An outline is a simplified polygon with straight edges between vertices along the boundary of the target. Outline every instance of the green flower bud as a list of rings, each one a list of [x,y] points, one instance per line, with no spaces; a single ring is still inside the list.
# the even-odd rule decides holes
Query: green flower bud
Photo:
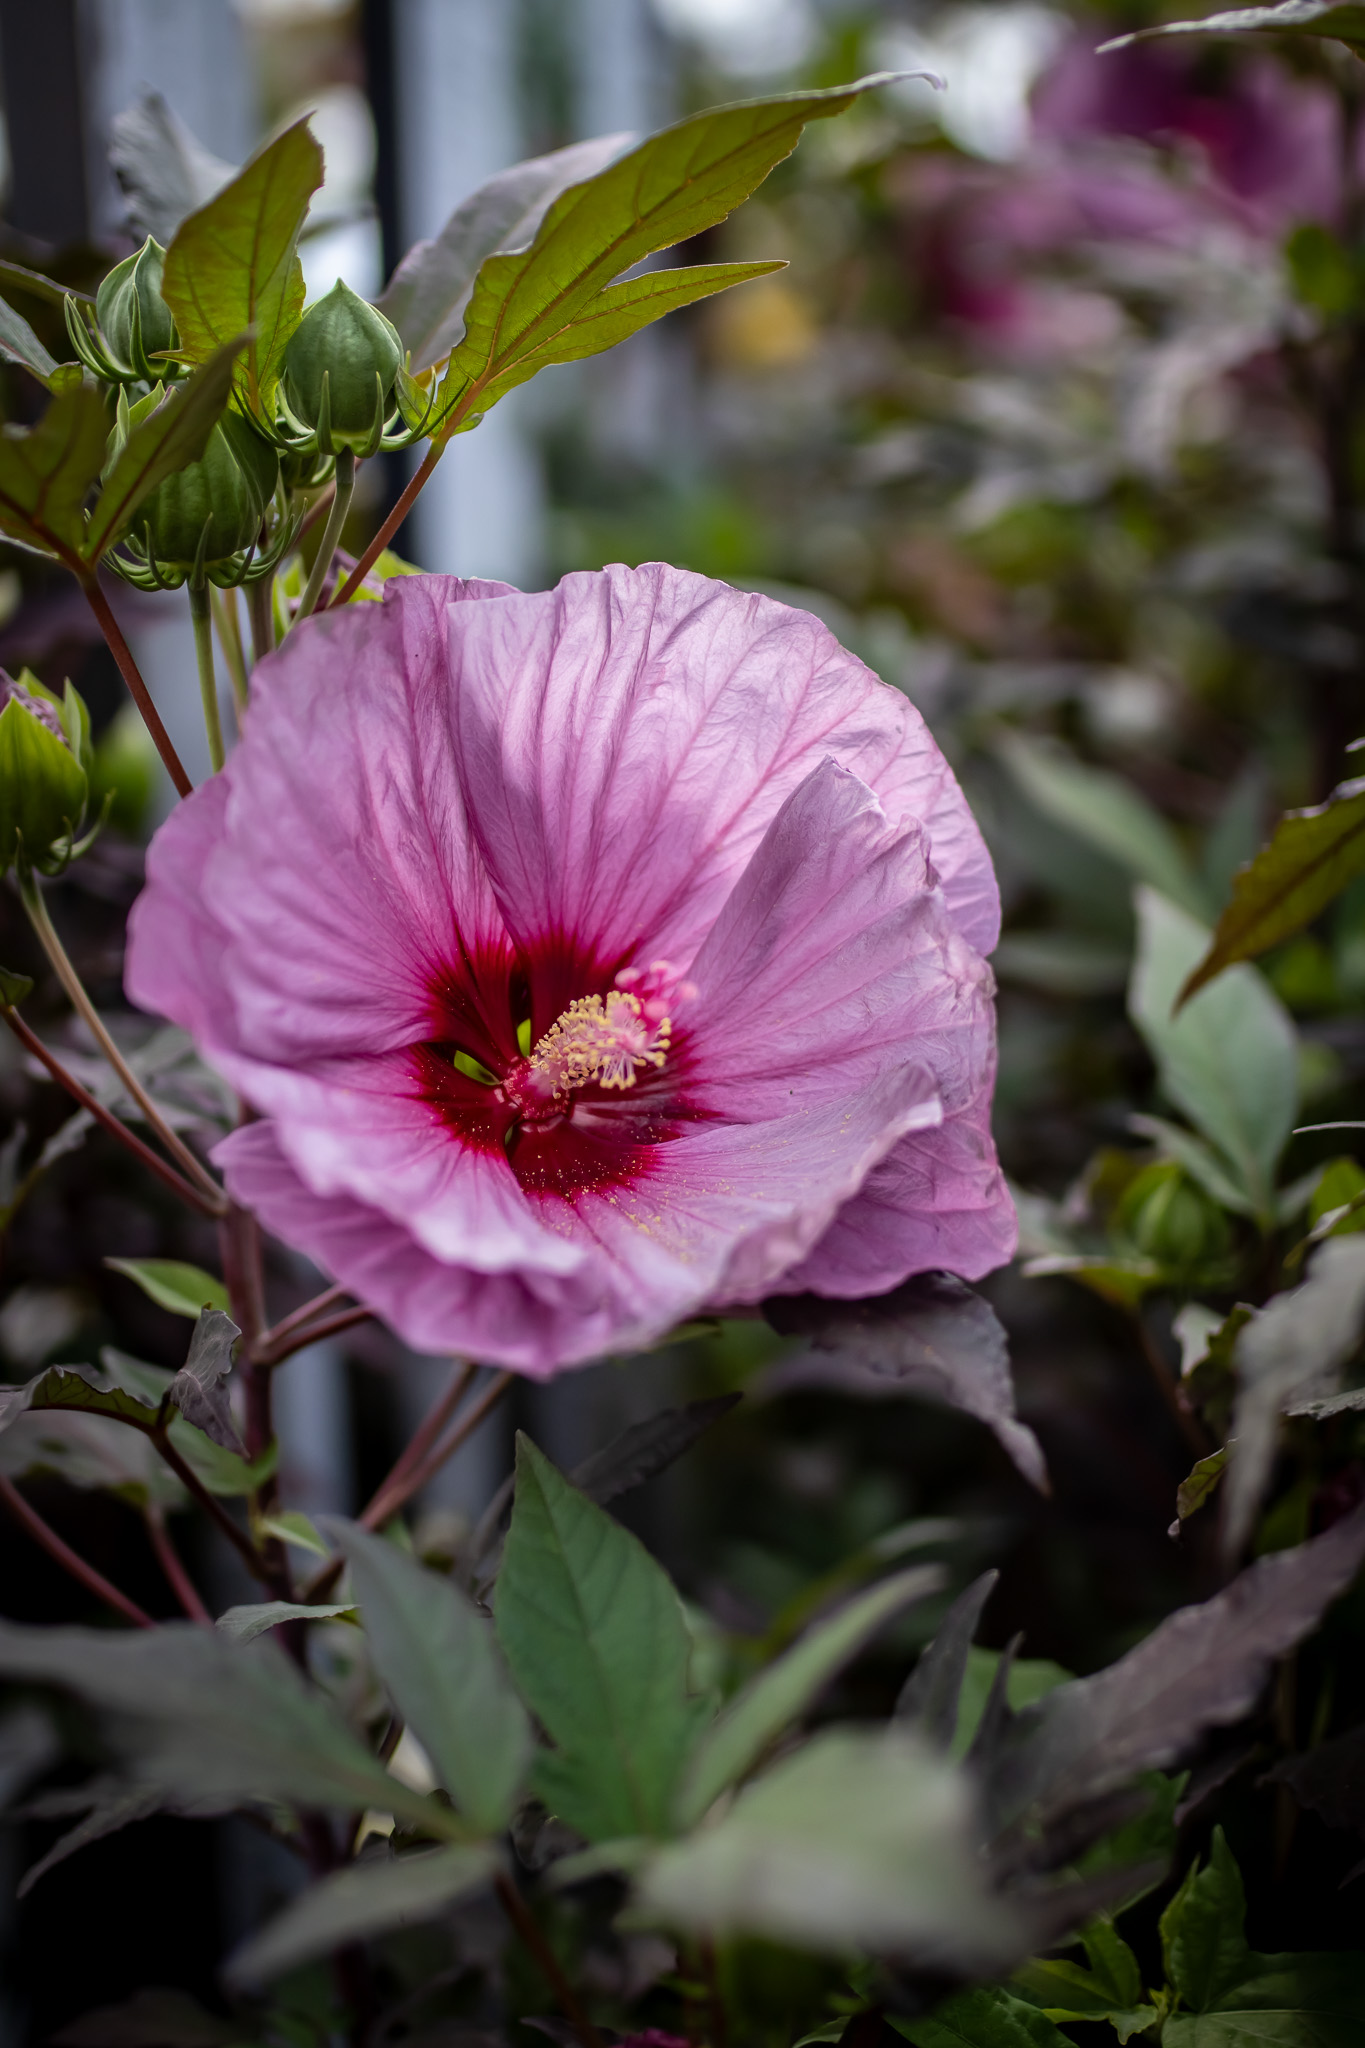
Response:
[[[99,285],[96,300],[97,323],[113,368],[133,378],[150,381],[175,374],[166,363],[149,360],[156,352],[177,348],[179,339],[174,320],[161,295],[165,250],[150,235],[140,250],[114,267]]]
[[[360,454],[374,451],[392,405],[394,386],[405,354],[396,330],[386,317],[339,280],[330,292],[306,313],[286,347],[283,362],[283,394],[287,408],[304,428],[315,434],[323,453],[347,446]]]
[[[1190,1271],[1227,1256],[1233,1239],[1226,1214],[1174,1162],[1160,1161],[1143,1169],[1129,1182],[1114,1217],[1119,1230],[1140,1254],[1175,1272]]]
[[[230,411],[215,425],[202,459],[167,479],[139,506],[133,532],[168,581],[182,580],[197,567],[208,570],[253,546],[278,481],[278,456],[240,415]],[[139,407],[130,408],[129,421],[135,425]]]
[[[0,670],[0,856],[0,875],[17,861],[48,875],[59,873],[82,847],[76,844],[87,802],[88,714],[68,682],[63,720],[55,700],[26,672],[17,682]]]

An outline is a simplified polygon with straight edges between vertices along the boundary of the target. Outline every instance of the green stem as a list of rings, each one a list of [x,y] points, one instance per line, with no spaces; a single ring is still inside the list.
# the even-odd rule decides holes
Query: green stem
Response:
[[[296,624],[310,615],[316,607],[348,514],[354,489],[356,459],[353,451],[343,447],[335,454],[336,476],[335,494],[322,537],[295,619]]]
[[[342,586],[332,600],[332,608],[350,601],[403,522],[434,470],[448,443],[443,440],[432,442],[419,466]]]
[[[275,643],[273,597],[273,576],[262,576],[248,586],[248,608],[252,633],[253,662],[258,663],[268,654],[274,651]]]
[[[224,1193],[203,1165],[165,1121],[105,1027],[58,936],[31,872],[18,874],[22,900],[36,934],[72,1006],[85,1023],[107,1061],[161,1143],[194,1184],[209,1197],[216,1213],[223,1213]]]
[[[249,691],[248,672],[238,618],[237,595],[235,588],[220,592],[211,586],[209,595],[214,621],[231,681],[239,723],[247,708]]]
[[[188,587],[194,632],[203,713],[209,748],[211,769],[215,774],[224,767],[225,753],[218,702],[210,599],[207,584],[191,581]]]

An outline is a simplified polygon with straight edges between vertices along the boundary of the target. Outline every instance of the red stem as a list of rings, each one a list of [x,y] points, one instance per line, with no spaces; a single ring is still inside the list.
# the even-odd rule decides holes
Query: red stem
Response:
[[[0,1015],[23,1046],[82,1107],[107,1131],[121,1142],[146,1167],[183,1200],[203,1214],[215,1217],[223,1212],[184,1177],[150,1148],[76,1080],[31,1030],[11,1006],[0,1006]]]
[[[272,1583],[262,1558],[247,1536],[234,1521],[220,1500],[210,1493],[180,1454],[161,1428],[152,1432],[152,1440],[160,1456],[203,1509],[207,1512],[238,1551],[254,1577],[267,1587]]]
[[[443,1440],[422,1460],[411,1465],[400,1479],[384,1482],[358,1520],[367,1529],[378,1529],[403,1507],[411,1497],[422,1489],[440,1468],[471,1435],[511,1385],[514,1375],[505,1370],[495,1375],[480,1398],[459,1418]]]
[[[365,1307],[356,1306],[294,1330],[279,1345],[262,1339],[252,1357],[257,1365],[273,1367],[282,1363],[295,1353],[307,1346],[338,1334],[371,1318],[372,1312]]]
[[[0,1474],[0,1498],[31,1537],[72,1576],[90,1591],[138,1627],[153,1628],[157,1625],[141,1608],[73,1550],[26,1500],[6,1475]]]
[[[213,1620],[178,1554],[166,1525],[164,1514],[158,1505],[149,1503],[144,1510],[144,1520],[152,1547],[170,1585],[188,1618],[205,1627],[213,1628]]]
[[[447,443],[433,441],[418,468],[345,581],[334,595],[328,608],[334,608],[350,601],[376,561],[400,526],[431,475]]]
[[[97,580],[82,578],[81,585],[129,690],[179,795],[185,797],[192,793],[193,786],[157,710],[107,599]]]
[[[429,1409],[423,1420],[381,1484],[375,1498],[393,1488],[424,1458],[462,1401],[477,1372],[477,1367],[473,1362],[455,1361],[450,1381]]]
[[[264,1332],[260,1342],[262,1351],[271,1349],[278,1340],[292,1334],[295,1329],[330,1311],[348,1297],[349,1290],[339,1285],[330,1287],[303,1304]]]
[[[601,2038],[582,2005],[542,1931],[514,1885],[503,1873],[499,1872],[494,1881],[497,1896],[512,1926],[533,1958],[584,2048],[603,2048]]]

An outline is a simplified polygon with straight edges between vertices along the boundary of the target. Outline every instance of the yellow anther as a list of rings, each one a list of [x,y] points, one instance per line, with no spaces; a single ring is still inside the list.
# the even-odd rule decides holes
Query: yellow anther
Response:
[[[614,989],[605,996],[594,995],[574,1000],[533,1048],[529,1069],[557,1098],[593,1082],[606,1089],[627,1089],[635,1084],[639,1068],[664,1066],[671,1037],[671,1021],[667,1016],[651,1021],[639,997]]]

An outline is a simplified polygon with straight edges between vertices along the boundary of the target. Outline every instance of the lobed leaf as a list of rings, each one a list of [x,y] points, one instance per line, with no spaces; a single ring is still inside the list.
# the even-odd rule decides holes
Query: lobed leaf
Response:
[[[743,1687],[701,1735],[689,1760],[677,1797],[676,1816],[682,1829],[696,1825],[721,1793],[747,1774],[773,1740],[803,1714],[826,1684],[849,1663],[886,1623],[907,1606],[941,1589],[944,1576],[939,1568],[930,1566],[904,1570],[847,1603],[838,1613],[814,1625],[803,1638]]]
[[[987,1791],[997,1824],[1013,1831],[1036,1827],[1130,1783],[1143,1770],[1168,1766],[1206,1729],[1235,1722],[1254,1705],[1273,1663],[1312,1631],[1330,1604],[1351,1584],[1365,1555],[1365,1509],[1360,1509],[1299,1548],[1265,1557],[1244,1572],[1210,1601],[1178,1610],[1117,1663],[1090,1677],[1069,1682],[1015,1718],[989,1767]]]
[[[572,1475],[573,1484],[601,1507],[667,1469],[743,1399],[740,1394],[727,1394],[693,1402],[680,1409],[665,1409],[629,1426],[614,1439],[579,1465]]]
[[[22,545],[59,558],[79,574],[83,557],[85,500],[103,465],[109,422],[104,394],[91,383],[79,382],[61,391],[31,430],[9,423],[0,429],[0,532]]]
[[[1221,1154],[1260,1217],[1273,1220],[1275,1175],[1280,1156],[1294,1125],[1298,1095],[1297,1039],[1291,1018],[1263,978],[1250,966],[1238,966],[1175,1013],[1176,998],[1189,972],[1207,948],[1208,932],[1181,908],[1145,886],[1136,892],[1139,940],[1128,997],[1129,1013],[1152,1053],[1164,1091]]]
[[[1156,36],[1211,34],[1229,37],[1246,33],[1269,33],[1323,37],[1340,41],[1360,55],[1365,53],[1365,6],[1334,0],[1280,0],[1278,4],[1233,9],[1199,19],[1164,24],[1115,39],[1100,46],[1101,53],[1116,51],[1133,43]]]
[[[303,312],[304,279],[296,248],[311,198],[323,180],[322,152],[303,119],[294,124],[261,151],[218,193],[181,223],[166,253],[162,292],[175,317],[184,354],[191,363],[205,363],[249,329],[251,337],[233,380],[248,412],[267,418],[286,345]]]
[[[237,167],[211,154],[195,137],[158,92],[148,90],[134,106],[114,116],[108,159],[127,203],[130,222],[141,236],[151,235],[163,246],[169,245],[184,218],[206,204],[235,176]]]
[[[537,1778],[550,1809],[591,1841],[667,1832],[674,1789],[701,1706],[688,1692],[690,1639],[679,1598],[669,1579],[640,1543],[568,1482],[524,1435],[518,1435],[514,1508],[495,1596],[496,1632],[521,1693],[556,1747],[540,1761]]]
[[[492,1628],[462,1593],[392,1545],[339,1518],[328,1518],[323,1525],[345,1556],[378,1673],[390,1693],[395,1709],[423,1746],[437,1778],[475,1829],[494,1835],[507,1827],[523,1784],[533,1748],[529,1720],[509,1680]]]
[[[238,1434],[222,1383],[232,1369],[234,1349],[242,1333],[225,1312],[208,1306],[199,1313],[185,1363],[176,1373],[169,1388],[169,1398],[187,1420],[223,1449],[244,1458],[246,1450]]]
[[[1064,2048],[1071,2048],[1067,2038],[1039,2009],[1000,1987],[981,1987],[957,1994],[940,2005],[931,2015],[916,2019],[888,2016],[894,2029],[919,2048]]]
[[[512,166],[481,186],[457,208],[434,239],[417,243],[403,258],[376,304],[396,328],[409,354],[414,373],[441,363],[464,334],[464,315],[479,267],[495,252],[513,253],[530,246],[550,205],[563,191],[600,171],[635,138],[624,132],[586,141]]]
[[[154,411],[133,430],[105,481],[91,517],[82,552],[92,564],[125,532],[138,506],[162,481],[201,458],[213,428],[225,409],[232,386],[235,362],[246,343],[240,338],[219,350],[188,380],[174,386]]]
[[[224,1968],[225,1981],[235,1988],[255,1987],[307,1961],[350,1943],[435,1919],[459,1898],[485,1884],[497,1867],[495,1852],[486,1845],[456,1844],[382,1860],[364,1861],[336,1872],[306,1890],[264,1928],[236,1950]]]
[[[646,258],[718,224],[794,148],[807,121],[832,117],[890,74],[878,74],[845,87],[778,96],[705,111],[664,130],[552,202],[528,251],[489,256],[479,271],[466,311],[464,336],[452,353],[438,402],[446,433],[455,431],[495,397],[531,373],[525,364],[567,359],[555,349],[569,347],[569,332],[614,281]],[[664,313],[667,299],[647,301]]]
[[[1348,1828],[1365,1835],[1365,1723],[1301,1755],[1278,1763],[1269,1774],[1273,1780],[1288,1785],[1301,1805],[1316,1811],[1329,1826]]]
[[[19,1387],[0,1387],[0,1432],[6,1431],[24,1414],[32,1410],[64,1410],[110,1417],[149,1432],[154,1425],[157,1401],[126,1390],[109,1374],[86,1365],[56,1365],[44,1370]]]
[[[1209,948],[1181,988],[1177,1008],[1232,964],[1254,959],[1304,929],[1365,869],[1365,778],[1340,784],[1323,805],[1283,815],[1267,845],[1234,876],[1231,898],[1220,917]]]
[[[947,1273],[918,1276],[885,1296],[858,1302],[832,1301],[813,1296],[772,1297],[763,1304],[764,1317],[783,1335],[809,1335],[810,1349],[768,1371],[760,1385],[771,1394],[811,1387],[830,1387],[871,1400],[915,1396],[934,1400],[976,1417],[993,1431],[1023,1475],[1040,1490],[1047,1491],[1046,1466],[1036,1436],[1017,1419],[1005,1331],[986,1300]]]

